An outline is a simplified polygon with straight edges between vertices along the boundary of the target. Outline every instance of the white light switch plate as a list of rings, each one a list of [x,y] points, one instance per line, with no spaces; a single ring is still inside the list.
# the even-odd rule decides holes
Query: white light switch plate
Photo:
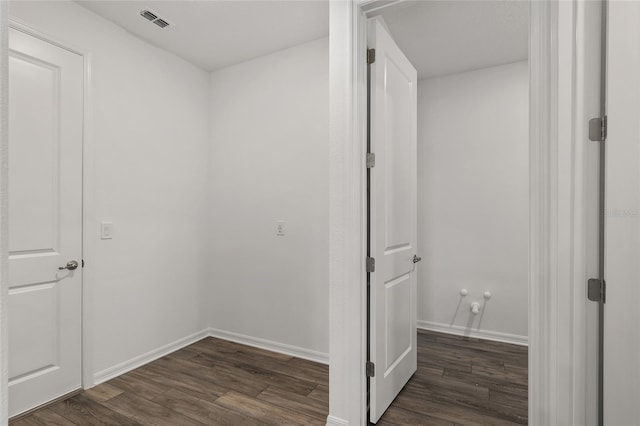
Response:
[[[283,221],[276,221],[276,236],[285,236],[285,222]]]
[[[100,231],[101,240],[102,239],[112,239],[113,223],[111,222],[101,222]]]

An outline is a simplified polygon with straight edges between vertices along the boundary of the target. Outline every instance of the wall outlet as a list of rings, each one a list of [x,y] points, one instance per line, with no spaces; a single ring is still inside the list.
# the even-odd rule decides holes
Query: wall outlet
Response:
[[[113,226],[113,222],[101,222],[100,229],[100,233],[101,239],[112,239]]]
[[[285,222],[283,221],[276,221],[276,236],[285,236]]]

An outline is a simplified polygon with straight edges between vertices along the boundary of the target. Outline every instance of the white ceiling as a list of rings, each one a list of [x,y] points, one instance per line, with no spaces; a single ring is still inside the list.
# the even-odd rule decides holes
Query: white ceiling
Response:
[[[201,1],[176,1],[154,0],[150,1],[76,1],[81,5],[110,20],[137,36],[174,53],[206,70],[214,70],[329,35],[328,0],[315,0],[293,1],[281,0],[243,1],[233,0]],[[142,9],[149,9],[172,24],[169,28],[162,29],[139,15]]]
[[[78,3],[119,25],[135,35],[188,60],[207,70],[214,70],[329,35],[328,0],[177,0],[125,1],[77,0]],[[524,0],[442,0],[409,0],[380,11],[394,38],[418,71],[419,79],[461,72],[523,60],[528,57],[528,2]],[[170,27],[162,29],[141,17],[139,12],[144,9],[149,9],[171,23]]]
[[[396,42],[416,68],[420,79],[484,68],[523,60],[528,58],[528,1],[518,0],[487,1],[483,0],[467,1],[407,1],[382,11],[382,15]]]

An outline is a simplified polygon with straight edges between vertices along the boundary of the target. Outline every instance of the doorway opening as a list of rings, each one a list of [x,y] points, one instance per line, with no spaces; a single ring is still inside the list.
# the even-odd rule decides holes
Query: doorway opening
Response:
[[[368,410],[371,423],[410,422],[426,416],[434,421],[479,418],[487,422],[502,421],[527,424],[528,386],[527,373],[529,250],[529,126],[528,3],[518,2],[403,2],[370,12],[367,28],[368,98],[367,176],[368,180],[368,262]]]

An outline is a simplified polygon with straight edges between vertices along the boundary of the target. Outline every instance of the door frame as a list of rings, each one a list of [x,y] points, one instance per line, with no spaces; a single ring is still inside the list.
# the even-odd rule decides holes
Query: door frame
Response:
[[[93,228],[94,208],[93,188],[94,182],[93,171],[93,147],[91,135],[92,125],[91,66],[92,62],[91,53],[68,42],[39,30],[31,24],[10,16],[7,12],[4,17],[0,12],[0,34],[7,37],[0,50],[2,60],[8,59],[8,28],[12,28],[83,57],[83,93],[82,178],[82,261],[92,257],[94,250],[94,244],[87,229]],[[93,306],[93,287],[89,283],[93,282],[93,268],[82,267],[81,276],[81,330],[81,388],[86,389],[92,387],[94,383],[93,372],[92,318]],[[0,266],[0,272],[5,268],[8,256],[5,238],[6,233],[2,233],[2,262]],[[4,205],[6,201],[8,188],[3,183],[0,187],[0,212],[4,213]],[[0,395],[6,395],[2,402],[8,399],[8,373],[3,379],[0,391]],[[2,129],[0,150],[6,149],[8,145],[8,135]],[[8,363],[8,354],[4,350],[8,337],[3,343],[2,361]],[[4,214],[0,218],[2,229],[8,229],[8,223]],[[0,408],[0,426],[7,410],[3,404]],[[8,288],[8,283],[5,275],[1,275],[3,291]],[[9,104],[3,96],[0,100],[0,111]],[[2,321],[2,333],[6,332],[6,323]],[[9,294],[2,292],[2,300]],[[4,175],[0,175],[0,181],[4,180]],[[5,169],[0,172],[5,174]]]
[[[0,2],[0,425],[8,425],[8,327],[7,323],[8,317],[7,313],[8,303],[8,113],[8,2]]]
[[[591,189],[587,185],[589,159],[585,142],[588,114],[593,107],[582,91],[591,88],[585,57],[591,47],[584,4],[576,0],[558,2],[530,0],[529,39],[530,99],[529,366],[529,424],[584,424],[589,408],[586,399],[587,366],[586,343],[586,282],[592,259],[588,247],[591,231],[587,218]],[[330,337],[329,414],[326,425],[364,425],[367,421],[365,361],[366,357],[366,164],[366,13],[403,0],[352,0],[330,2]]]

